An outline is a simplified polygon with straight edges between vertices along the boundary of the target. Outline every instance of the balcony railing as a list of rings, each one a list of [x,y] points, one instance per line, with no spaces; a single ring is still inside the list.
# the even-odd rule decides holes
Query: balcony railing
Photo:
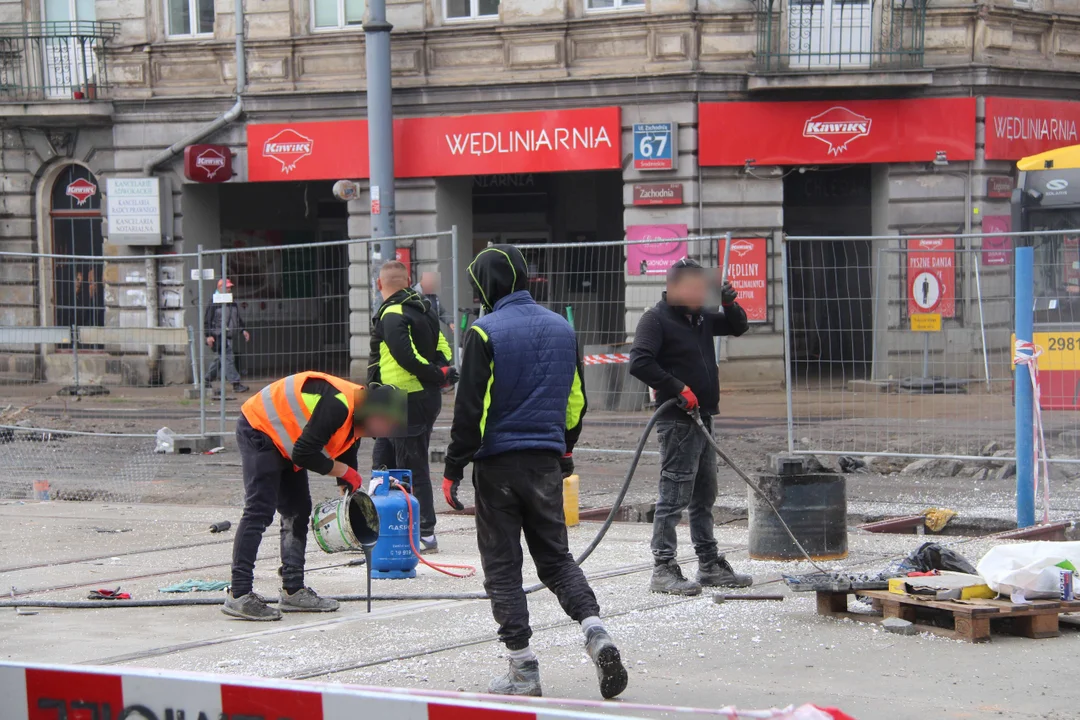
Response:
[[[109,87],[105,50],[106,43],[117,34],[120,25],[110,22],[57,22],[0,23],[0,102],[16,102],[62,100],[92,100],[104,98]]]
[[[927,0],[758,0],[758,34],[757,69],[761,72],[825,71],[838,70],[900,70],[921,68],[923,64],[926,9]]]

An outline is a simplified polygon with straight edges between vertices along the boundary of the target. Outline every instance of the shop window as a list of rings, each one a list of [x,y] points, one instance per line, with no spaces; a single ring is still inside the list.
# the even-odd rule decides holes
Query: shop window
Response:
[[[312,0],[313,8],[312,14],[314,22],[314,26],[316,30],[339,29],[362,25],[365,8],[365,0]]]
[[[645,7],[645,0],[587,0],[587,10],[607,10],[641,8]]]
[[[169,37],[188,37],[212,35],[214,28],[215,11],[214,6],[214,0],[165,0],[166,6],[166,32]]]
[[[63,256],[53,259],[54,307],[56,326],[104,326],[105,315],[103,272],[104,268],[101,205],[101,193],[97,179],[90,171],[79,165],[71,165],[64,169],[53,185],[50,201],[50,215],[52,235],[52,253]]]
[[[465,20],[497,17],[499,9],[499,0],[444,0],[444,12],[446,20]]]

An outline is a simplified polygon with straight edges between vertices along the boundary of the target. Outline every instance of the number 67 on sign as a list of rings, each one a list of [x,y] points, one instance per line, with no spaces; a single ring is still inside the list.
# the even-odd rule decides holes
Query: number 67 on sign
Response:
[[[676,168],[677,151],[676,147],[677,127],[676,123],[635,123],[633,127],[633,138],[634,168],[638,170],[671,170]]]

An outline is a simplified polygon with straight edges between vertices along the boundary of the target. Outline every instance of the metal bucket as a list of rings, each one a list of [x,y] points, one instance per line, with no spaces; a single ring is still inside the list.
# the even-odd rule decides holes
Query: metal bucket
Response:
[[[846,488],[845,478],[841,475],[824,473],[810,473],[791,475],[778,475],[766,473],[757,475],[756,480],[760,488],[766,493],[796,537],[815,561],[845,558],[848,554]],[[752,490],[748,489],[749,511],[749,554],[751,558],[763,560],[800,560],[803,556],[781,525],[771,507]]]
[[[368,548],[375,544],[379,536],[380,520],[372,499],[365,492],[356,492],[351,494],[325,501],[314,509],[312,517],[312,530],[318,544],[325,552],[330,553]]]

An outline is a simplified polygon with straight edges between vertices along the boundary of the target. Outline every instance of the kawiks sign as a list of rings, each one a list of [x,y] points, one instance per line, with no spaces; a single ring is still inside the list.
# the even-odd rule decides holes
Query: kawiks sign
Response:
[[[620,169],[620,108],[611,108],[401,119],[394,122],[395,172],[398,177],[428,177]],[[254,125],[247,125],[249,176],[250,181],[267,181],[363,178],[368,176],[367,122],[362,120]]]
[[[859,163],[930,162],[942,151],[950,161],[972,160],[975,152],[975,100],[971,98],[949,99],[869,100],[844,101],[703,103],[699,107],[699,142],[701,165],[708,166],[851,164]]]

